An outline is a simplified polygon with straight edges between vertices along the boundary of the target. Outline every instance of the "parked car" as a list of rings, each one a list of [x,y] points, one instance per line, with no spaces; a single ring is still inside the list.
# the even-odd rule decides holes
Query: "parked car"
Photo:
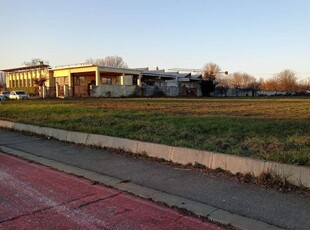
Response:
[[[3,96],[7,99],[9,99],[10,91],[1,91],[0,93],[0,97],[2,95]]]
[[[11,99],[18,99],[16,100],[25,99],[29,99],[29,96],[25,91],[21,90],[17,90],[15,91],[11,91],[9,97]]]
[[[0,101],[3,101],[7,99],[5,96],[1,95],[0,96]]]

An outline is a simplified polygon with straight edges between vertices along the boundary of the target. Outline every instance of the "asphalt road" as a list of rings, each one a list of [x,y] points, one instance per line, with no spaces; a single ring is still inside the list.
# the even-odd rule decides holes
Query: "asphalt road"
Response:
[[[94,184],[87,180],[63,173],[52,169],[10,156],[0,153],[0,191],[1,196],[0,203],[0,229],[109,229],[212,229],[223,229],[222,227],[188,216],[181,214],[176,211],[133,196],[117,190]]]
[[[242,184],[238,182],[223,178],[205,174],[195,171],[178,169],[162,163],[120,155],[116,155],[107,151],[92,149],[54,140],[50,140],[27,136],[17,133],[4,130],[0,130],[0,146],[6,146],[27,152],[39,156],[100,173],[106,175],[124,180],[127,180],[139,185],[182,197],[220,208],[236,214],[265,222],[282,228],[295,229],[310,229],[310,197],[306,197],[292,193],[283,193],[276,190],[263,188],[255,185],[247,184]]]

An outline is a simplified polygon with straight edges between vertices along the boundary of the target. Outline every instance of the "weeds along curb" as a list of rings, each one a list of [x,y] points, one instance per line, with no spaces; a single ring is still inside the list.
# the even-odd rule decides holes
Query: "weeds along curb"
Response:
[[[193,164],[191,165],[199,164],[211,169],[217,169],[219,168],[234,174],[240,173],[245,174],[251,174],[256,177],[268,173],[284,181],[287,181],[295,185],[310,188],[310,167],[292,165],[288,164],[273,162],[219,153],[165,145],[138,141],[115,137],[77,132],[58,129],[31,125],[0,120],[0,127],[27,132],[54,138],[58,140],[98,147],[103,148],[109,148],[122,149],[127,151],[161,159],[184,165]]]

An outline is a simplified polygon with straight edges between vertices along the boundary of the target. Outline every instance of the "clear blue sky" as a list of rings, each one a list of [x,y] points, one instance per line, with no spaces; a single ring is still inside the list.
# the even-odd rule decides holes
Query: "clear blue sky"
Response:
[[[206,63],[211,61],[220,65],[223,69],[231,72],[240,71],[247,72],[259,77],[278,72],[288,68],[300,73],[307,73],[310,77],[310,0],[304,0],[151,0],[9,0],[0,0],[0,69],[21,66],[24,61],[28,61],[34,58],[41,58],[48,61],[52,66],[84,62],[88,58],[102,58],[109,55],[117,55],[122,56],[129,67],[137,67],[158,66],[165,69],[174,67],[193,68],[200,68]]]

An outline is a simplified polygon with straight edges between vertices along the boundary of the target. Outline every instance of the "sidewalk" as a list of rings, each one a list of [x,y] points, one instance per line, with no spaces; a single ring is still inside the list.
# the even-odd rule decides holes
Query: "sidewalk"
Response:
[[[301,196],[296,194],[285,194],[275,190],[261,188],[257,186],[248,184],[241,184],[237,182],[204,174],[194,171],[177,168],[157,162],[114,154],[104,150],[97,150],[79,146],[54,140],[41,139],[37,137],[25,136],[21,134],[0,129],[0,147],[6,147],[13,150],[19,150],[33,156],[40,156],[40,159],[47,159],[52,160],[57,163],[62,164],[99,175],[115,178],[126,183],[122,184],[133,184],[144,188],[158,191],[170,195],[171,198],[176,197],[181,198],[212,207],[214,209],[207,215],[215,220],[218,218],[222,222],[230,223],[232,216],[227,217],[226,212],[236,214],[236,218],[240,220],[245,217],[244,222],[251,219],[267,223],[275,227],[293,229],[310,229],[310,198]],[[244,224],[245,228],[251,225]]]
[[[0,206],[0,229],[44,229],[48,230],[59,229],[124,229],[201,229],[220,230],[224,228],[193,217],[181,214],[176,211],[137,197],[121,191],[103,186],[94,184],[90,181],[61,172],[53,170],[44,166],[30,163],[26,161],[7,155],[0,153],[0,189],[1,193]]]

